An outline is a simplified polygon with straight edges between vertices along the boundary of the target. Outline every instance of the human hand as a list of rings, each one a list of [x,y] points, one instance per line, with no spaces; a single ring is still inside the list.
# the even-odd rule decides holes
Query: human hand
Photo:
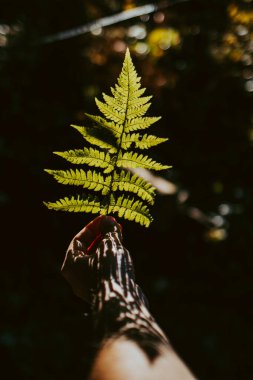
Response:
[[[121,225],[117,223],[116,219],[110,216],[98,216],[78,233],[72,240],[68,248],[61,270],[63,277],[68,281],[72,288],[75,295],[88,302],[92,301],[91,300],[90,290],[93,286],[94,274],[92,270],[91,259],[95,254],[97,248],[107,232],[115,232],[120,241],[122,240]]]

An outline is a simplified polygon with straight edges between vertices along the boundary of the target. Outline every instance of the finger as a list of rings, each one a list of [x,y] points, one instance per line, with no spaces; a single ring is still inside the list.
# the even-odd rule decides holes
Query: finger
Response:
[[[80,249],[80,244],[84,245],[83,246],[83,250],[91,251],[94,247],[95,243],[98,243],[104,234],[108,232],[118,232],[121,237],[121,233],[122,227],[117,223],[116,219],[111,216],[105,216],[101,215],[95,219],[86,226],[77,234],[73,240],[73,245],[74,243],[73,249]],[[79,244],[79,246],[74,246]]]
[[[115,232],[120,233],[122,230],[122,228],[120,224],[118,223],[117,222],[115,218],[111,216],[108,216],[101,220],[100,228],[100,232],[103,234],[105,234],[109,232]]]
[[[74,244],[79,244],[79,248],[82,243],[84,250],[88,250],[87,249],[97,237],[100,233],[100,226],[102,219],[106,217],[102,215],[96,218],[86,226],[75,236],[73,240]]]
[[[95,252],[101,241],[107,233],[111,232],[116,233],[120,241],[122,241],[122,225],[118,224],[115,218],[111,216],[106,216],[102,219],[101,219],[99,228],[100,232],[90,245],[87,250],[87,253],[90,254],[93,252]]]
[[[87,255],[80,251],[75,251],[69,250],[67,253],[61,269],[61,272],[63,276],[68,282],[70,284],[75,295],[86,301],[90,302],[90,293],[89,291],[91,284],[90,272],[88,266],[88,260]]]

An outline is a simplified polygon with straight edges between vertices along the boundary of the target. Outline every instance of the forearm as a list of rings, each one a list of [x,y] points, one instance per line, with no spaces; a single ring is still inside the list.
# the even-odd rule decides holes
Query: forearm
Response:
[[[75,294],[92,304],[93,319],[98,350],[91,371],[90,380],[154,380],[168,380],[172,379],[187,380],[195,379],[184,364],[172,349],[166,337],[155,321],[149,311],[146,299],[142,291],[135,281],[133,264],[129,253],[122,244],[121,228],[112,217],[101,217],[97,218],[78,233],[70,243],[62,268],[62,273],[71,285]]]
[[[94,270],[98,277],[94,282],[98,285],[92,289],[92,305],[94,316],[96,334],[99,340],[123,337],[134,342],[140,347],[150,360],[153,360],[159,353],[161,346],[168,346],[168,341],[164,334],[155,321],[148,309],[146,299],[140,287],[136,284],[135,279],[132,261],[129,252],[125,249],[120,240],[116,232],[110,232],[105,235],[97,250],[96,260],[91,259]]]
[[[97,258],[93,263],[99,276],[96,280],[98,286],[93,289],[92,300],[95,328],[98,341],[101,345],[91,372],[90,380],[122,380],[126,379],[137,380],[146,379],[167,380],[171,379],[190,380],[195,379],[188,369],[172,349],[166,337],[155,321],[148,309],[147,301],[140,287],[136,285],[131,257],[115,233],[107,233],[98,248]]]
[[[89,380],[172,380],[196,380],[189,370],[172,349],[163,347],[155,360],[151,362],[139,347],[134,342],[123,338],[105,340],[95,359],[90,375]]]

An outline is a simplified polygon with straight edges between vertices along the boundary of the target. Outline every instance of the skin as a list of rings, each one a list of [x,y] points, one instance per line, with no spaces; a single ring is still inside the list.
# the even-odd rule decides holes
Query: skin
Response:
[[[89,380],[155,380],[191,380],[196,379],[185,365],[172,349],[164,348],[161,349],[161,353],[155,361],[151,363],[141,349],[134,343],[124,338],[106,342],[95,360]]]
[[[135,297],[140,297],[137,301],[137,311],[147,316],[147,321],[151,321],[153,328],[152,333],[157,336],[158,343],[157,346],[158,353],[152,361],[142,348],[136,342],[125,335],[114,330],[110,331],[106,325],[105,328],[106,334],[100,338],[100,348],[95,358],[90,374],[89,380],[173,380],[191,380],[196,379],[172,348],[169,342],[162,331],[156,323],[148,310],[140,288],[135,282],[132,272],[132,262],[128,252],[122,245],[122,229],[115,219],[109,216],[99,216],[86,226],[74,237],[69,246],[61,269],[64,277],[70,284],[75,295],[87,302],[93,302],[97,297],[95,289],[99,289],[100,284],[95,282],[103,278],[103,272],[101,277],[96,275],[102,265],[98,266],[95,271],[92,265],[92,260],[97,259],[102,247],[110,236],[112,242],[116,241],[119,250],[120,262],[127,257],[127,270],[129,267],[131,274],[125,273],[127,280],[131,282]],[[98,321],[100,329],[105,324],[103,311],[105,306],[100,301],[99,308],[94,308],[94,319]],[[109,326],[111,324],[117,326],[117,317],[112,314],[110,316]],[[116,281],[117,286],[121,286],[121,283]],[[115,300],[115,294],[113,294],[113,300]],[[105,255],[104,251],[101,252]]]

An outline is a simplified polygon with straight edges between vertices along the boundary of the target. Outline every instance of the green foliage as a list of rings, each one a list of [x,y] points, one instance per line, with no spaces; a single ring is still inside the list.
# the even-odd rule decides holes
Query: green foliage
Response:
[[[168,169],[170,166],[163,165],[133,149],[148,149],[169,139],[159,138],[153,135],[143,134],[137,132],[148,128],[161,117],[143,117],[149,108],[151,96],[142,97],[146,89],[140,89],[140,79],[137,75],[128,50],[127,50],[118,82],[111,90],[112,96],[103,94],[104,102],[95,99],[97,105],[104,117],[86,114],[92,123],[92,126],[80,126],[72,125],[82,136],[86,142],[97,148],[89,147],[55,153],[73,164],[84,165],[98,169],[86,171],[82,169],[58,170],[45,170],[61,184],[81,186],[85,189],[100,192],[100,196],[89,193],[70,198],[66,197],[55,202],[44,203],[50,209],[73,212],[87,212],[104,214],[117,213],[119,217],[134,221],[148,227],[152,219],[147,206],[144,202],[154,204],[155,188],[145,180],[132,173],[127,169],[139,167],[154,170]],[[134,197],[128,197],[126,193],[133,193]],[[124,193],[118,196],[118,192]]]

